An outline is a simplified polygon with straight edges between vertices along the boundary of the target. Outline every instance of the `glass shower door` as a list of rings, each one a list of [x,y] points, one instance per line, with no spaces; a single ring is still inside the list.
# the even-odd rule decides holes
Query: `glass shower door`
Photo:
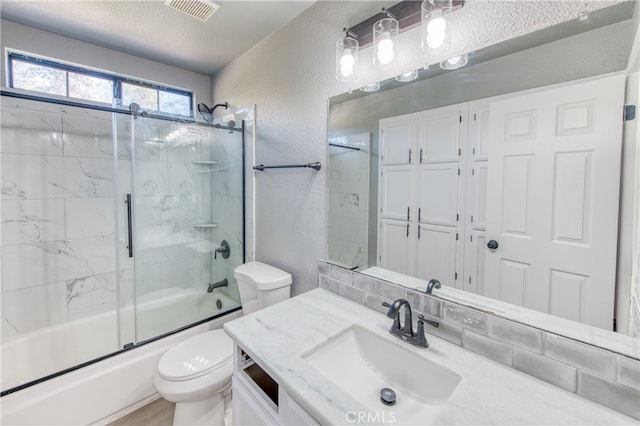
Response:
[[[1,234],[2,310],[2,391],[13,388],[119,350],[117,300],[118,276],[114,198],[115,190],[115,175],[112,113],[3,96],[1,124],[2,230]]]
[[[235,159],[216,156],[217,134],[219,130],[207,125],[192,123],[184,123],[148,117],[132,117],[134,131],[132,168],[133,172],[132,203],[133,254],[135,281],[135,307],[136,341],[141,342],[170,332],[238,307],[237,287],[227,265],[242,263],[243,257],[238,261],[238,254],[243,252],[242,238],[229,249],[233,256],[226,257],[216,249],[223,246],[220,236],[222,227],[213,208],[218,204],[214,192],[214,180],[228,178],[229,162]],[[236,220],[243,217],[241,205],[233,214]]]
[[[110,110],[63,105],[50,100],[22,99],[2,94],[0,160],[2,229],[0,235],[2,393],[9,393],[135,345],[239,308],[239,297],[232,271],[244,261],[243,212],[243,131],[232,126],[215,127],[205,123],[181,122],[126,114]]]

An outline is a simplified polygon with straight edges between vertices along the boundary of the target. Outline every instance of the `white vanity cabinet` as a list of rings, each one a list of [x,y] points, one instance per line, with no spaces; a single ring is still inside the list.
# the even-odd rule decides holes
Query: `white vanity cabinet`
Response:
[[[264,369],[253,361],[237,344],[234,349],[234,369],[232,381],[233,396],[232,403],[233,425],[244,426],[271,425],[293,425],[297,426],[314,425],[320,424],[287,393],[286,389],[278,384]]]

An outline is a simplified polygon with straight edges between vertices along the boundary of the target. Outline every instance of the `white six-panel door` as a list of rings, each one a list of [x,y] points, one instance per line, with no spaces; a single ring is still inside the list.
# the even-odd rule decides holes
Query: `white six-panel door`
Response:
[[[494,251],[485,247],[485,269],[484,294],[500,300],[607,329],[612,329],[614,304],[622,121],[622,107],[624,99],[624,76],[614,76],[594,81],[552,89],[493,103],[490,108],[490,135],[486,224],[486,239],[496,241],[499,245]]]

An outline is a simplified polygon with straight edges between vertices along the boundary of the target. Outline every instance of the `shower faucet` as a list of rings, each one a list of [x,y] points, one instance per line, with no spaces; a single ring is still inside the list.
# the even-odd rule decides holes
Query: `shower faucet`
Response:
[[[224,287],[228,287],[228,281],[226,278],[218,282],[211,284],[212,283],[209,284],[207,289],[207,293],[212,293],[214,289]]]
[[[217,259],[217,254],[220,253],[224,259],[225,259],[229,258],[230,254],[230,247],[227,241],[224,239],[221,243],[221,247],[215,249],[214,254],[214,259]]]

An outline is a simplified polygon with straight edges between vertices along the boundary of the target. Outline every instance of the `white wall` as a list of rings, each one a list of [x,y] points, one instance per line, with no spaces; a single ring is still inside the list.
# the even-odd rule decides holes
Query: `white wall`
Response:
[[[2,19],[0,23],[0,45],[4,56],[7,48],[26,52],[119,74],[194,91],[195,95],[195,103],[202,102],[211,105],[211,77],[145,59],[74,39]],[[2,77],[1,86],[6,86],[7,80],[5,55],[2,64]]]
[[[335,81],[335,43],[342,35],[342,28],[351,26],[375,14],[382,7],[396,2],[320,1],[216,74],[213,79],[213,98],[228,100],[233,106],[256,105],[256,164],[281,164],[319,161],[326,167],[327,155],[327,98],[349,90],[349,85]],[[326,259],[326,200],[327,172],[325,167],[319,173],[309,169],[285,169],[260,172],[256,179],[256,259],[274,265],[293,273],[293,294],[299,294],[317,286],[317,259]],[[454,36],[453,45],[464,51],[470,51],[577,17],[582,12],[604,7],[604,2],[580,2],[479,1],[466,3],[465,7],[454,14],[454,28],[465,28]],[[355,87],[423,66],[426,60],[415,52],[419,52],[419,29],[404,32],[400,38],[402,46],[397,70],[385,73],[376,72],[371,65],[371,47],[359,52],[360,72]],[[431,58],[430,64],[446,58]]]
[[[349,90],[349,85],[335,81],[335,43],[342,35],[342,28],[351,26],[375,14],[383,6],[397,2],[319,1],[278,31],[254,47],[213,77],[213,98],[227,100],[235,106],[256,104],[256,164],[277,164],[319,162],[326,166],[327,156],[327,98]],[[293,294],[299,294],[317,286],[316,260],[326,258],[326,201],[327,173],[325,167],[319,172],[307,169],[286,169],[257,172],[256,181],[256,258],[293,273]],[[576,17],[583,11],[603,7],[603,2],[544,2],[478,1],[470,2],[454,14],[459,28],[466,28],[453,39],[454,45],[465,51],[470,51]],[[355,87],[424,65],[425,59],[416,53],[419,49],[419,30],[411,30],[400,35],[404,46],[400,52],[398,70],[380,74],[371,67],[371,48],[361,50],[359,79]],[[441,58],[433,58],[428,62],[435,62]]]

